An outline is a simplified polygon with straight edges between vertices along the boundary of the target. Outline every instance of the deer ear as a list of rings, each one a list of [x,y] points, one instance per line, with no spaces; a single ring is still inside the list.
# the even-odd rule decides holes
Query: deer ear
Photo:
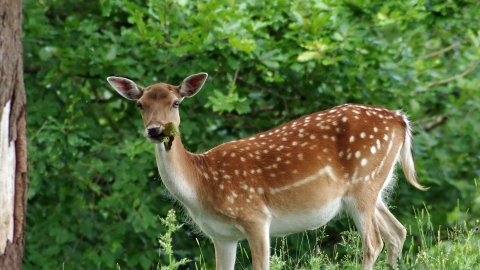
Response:
[[[116,77],[112,76],[107,78],[107,80],[114,89],[121,95],[125,98],[131,100],[136,100],[140,98],[142,96],[143,88],[140,87],[132,81],[128,79],[120,77]]]
[[[198,73],[185,78],[180,86],[179,92],[182,97],[191,97],[195,95],[203,86],[209,74],[205,73]]]

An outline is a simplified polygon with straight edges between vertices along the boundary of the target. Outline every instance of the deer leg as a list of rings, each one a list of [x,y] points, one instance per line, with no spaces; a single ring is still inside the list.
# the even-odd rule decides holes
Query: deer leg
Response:
[[[374,215],[375,207],[368,207],[364,204],[359,204],[353,200],[348,200],[350,201],[347,205],[351,213],[356,226],[360,234],[362,241],[363,255],[363,259],[362,270],[372,269],[375,262],[377,258],[381,252],[383,248],[383,243],[377,223]]]
[[[378,202],[376,208],[375,217],[377,220],[380,231],[382,238],[386,241],[387,245],[387,255],[388,263],[395,269],[397,269],[397,260],[401,257],[401,253],[406,236],[406,230],[403,226],[393,215],[387,208],[383,202]]]
[[[216,270],[233,270],[234,268],[236,256],[237,240],[222,240],[212,239],[214,244],[215,249],[216,265]]]
[[[253,270],[269,270],[270,249],[269,226],[268,222],[265,223],[259,223],[251,224],[253,223],[246,224],[240,228],[245,234],[250,247],[251,251]]]

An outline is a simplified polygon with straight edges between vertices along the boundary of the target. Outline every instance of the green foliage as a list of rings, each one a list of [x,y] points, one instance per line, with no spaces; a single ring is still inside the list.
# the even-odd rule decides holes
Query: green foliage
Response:
[[[478,67],[480,52],[480,8],[477,1],[460,0],[450,1],[431,0],[393,1],[348,0],[298,1],[274,0],[270,1],[102,0],[49,0],[41,1],[25,0],[24,28],[25,78],[28,106],[30,184],[28,194],[27,230],[24,269],[52,269],[64,265],[65,269],[113,268],[117,264],[122,269],[148,269],[158,261],[155,237],[166,232],[157,222],[157,215],[165,215],[172,205],[163,197],[152,147],[142,136],[142,121],[134,105],[118,96],[107,84],[106,78],[113,75],[127,77],[144,86],[160,81],[179,84],[187,75],[207,71],[211,76],[200,93],[180,105],[182,142],[192,151],[206,150],[220,143],[265,130],[299,116],[347,102],[379,105],[408,112],[416,132],[414,152],[420,183],[431,187],[426,193],[415,190],[401,177],[391,202],[394,213],[403,224],[416,223],[410,207],[424,204],[432,214],[432,223],[450,228],[465,220],[470,227],[479,216],[480,192],[475,180],[480,173],[480,124],[480,76]],[[175,258],[198,258],[199,250],[188,229],[174,235],[172,242],[181,247]],[[332,223],[322,248],[326,248],[335,242],[333,237],[347,228],[340,220]],[[214,264],[212,246],[208,241],[201,240],[204,257],[210,267]],[[291,250],[298,249],[301,244],[292,245]],[[417,228],[411,234],[420,235]]]
[[[161,223],[168,229],[165,234],[159,236],[158,242],[160,246],[162,251],[164,251],[168,258],[168,265],[162,266],[157,266],[157,269],[166,270],[173,270],[177,269],[181,266],[183,266],[191,260],[184,258],[177,262],[174,257],[173,258],[174,253],[172,245],[172,234],[180,229],[184,225],[178,225],[176,219],[175,212],[173,209],[168,212],[167,218],[160,218]]]

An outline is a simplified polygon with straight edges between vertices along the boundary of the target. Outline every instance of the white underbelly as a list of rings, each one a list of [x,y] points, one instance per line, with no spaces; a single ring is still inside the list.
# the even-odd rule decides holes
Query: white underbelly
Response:
[[[270,228],[270,236],[283,236],[294,233],[318,228],[325,224],[337,215],[342,209],[342,201],[340,196],[325,206],[317,209],[313,209],[296,213],[292,213],[287,215],[283,214],[275,214],[275,211],[272,211],[272,218]]]
[[[302,231],[315,229],[325,224],[337,215],[342,209],[342,201],[340,196],[326,206],[316,209],[289,214],[280,214],[281,211],[271,211],[272,217],[270,224],[270,236],[283,236]],[[205,214],[205,211],[198,211],[201,209],[189,209],[189,214],[202,231],[209,236],[216,239],[241,239],[246,237],[233,223],[210,216]]]

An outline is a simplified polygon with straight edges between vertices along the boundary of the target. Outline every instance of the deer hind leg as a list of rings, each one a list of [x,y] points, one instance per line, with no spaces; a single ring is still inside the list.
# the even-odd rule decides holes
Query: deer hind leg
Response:
[[[215,249],[216,267],[217,270],[234,270],[236,256],[237,240],[222,240],[212,239],[214,244]]]
[[[377,223],[375,216],[375,206],[370,203],[365,202],[361,203],[353,199],[351,200],[346,200],[346,205],[352,215],[355,224],[360,234],[362,240],[363,258],[362,270],[372,269],[375,262],[377,258],[381,252],[383,248],[383,243]]]
[[[397,260],[401,257],[401,253],[406,236],[406,230],[403,226],[393,215],[387,208],[383,202],[379,201],[377,204],[375,215],[380,231],[382,237],[387,244],[387,259],[389,264],[395,269],[397,269]]]

